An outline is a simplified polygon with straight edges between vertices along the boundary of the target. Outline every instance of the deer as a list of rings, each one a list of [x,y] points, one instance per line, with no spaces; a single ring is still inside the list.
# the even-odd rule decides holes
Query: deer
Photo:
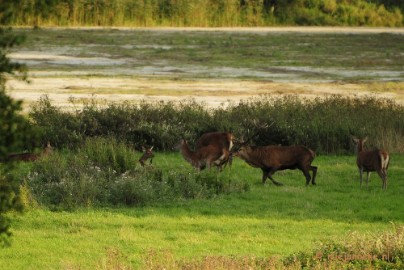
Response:
[[[152,165],[152,161],[154,157],[154,153],[152,151],[154,146],[148,147],[142,146],[142,149],[143,155],[140,157],[139,162],[143,168],[146,164],[144,163],[149,159],[150,159],[149,162],[150,167]]]
[[[17,161],[30,162],[35,161],[39,159],[52,153],[53,152],[53,148],[50,143],[51,142],[47,142],[46,146],[43,148],[42,152],[38,153],[25,152],[21,153],[11,153],[7,155],[6,160],[6,161],[10,162],[13,161]]]
[[[223,164],[227,162],[230,154],[227,148],[212,144],[205,146],[200,147],[200,148],[193,151],[190,149],[186,140],[182,139],[177,147],[180,151],[185,160],[187,161],[194,167],[199,171],[200,171],[206,168],[210,168],[215,165],[220,169]]]
[[[316,156],[314,151],[304,146],[296,145],[298,146],[277,146],[273,145],[267,146],[251,146],[244,143],[240,146],[239,150],[235,152],[235,156],[241,158],[248,164],[253,167],[262,169],[263,174],[262,179],[262,183],[265,184],[268,177],[276,186],[282,186],[283,184],[275,180],[272,176],[276,171],[289,169],[293,170],[298,169],[303,172],[306,179],[306,186],[312,183],[312,185],[316,185],[315,179],[317,172],[317,167],[310,165]],[[309,171],[312,171],[313,176],[311,178]]]
[[[196,148],[197,150],[210,145],[216,146],[217,148],[226,149],[226,154],[228,151],[229,155],[228,158],[224,159],[225,160],[223,164],[219,166],[219,170],[222,170],[228,163],[229,165],[230,169],[232,164],[233,156],[231,151],[234,145],[235,138],[233,134],[228,132],[207,132],[209,133],[204,133],[196,142]]]
[[[366,177],[366,186],[368,186],[369,179],[371,171],[376,171],[380,177],[382,181],[382,189],[387,190],[387,170],[389,165],[390,159],[388,152],[382,149],[368,150],[364,150],[364,144],[367,140],[367,137],[363,138],[357,138],[352,136],[352,139],[356,145],[357,158],[356,163],[359,170],[360,178],[360,187],[362,187],[363,177],[363,172],[366,172],[367,176]]]

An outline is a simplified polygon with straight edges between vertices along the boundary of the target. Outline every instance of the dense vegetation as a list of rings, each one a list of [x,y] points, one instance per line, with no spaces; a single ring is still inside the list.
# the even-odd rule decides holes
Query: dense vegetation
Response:
[[[66,153],[55,152],[50,156],[34,163],[28,175],[22,176],[25,180],[25,190],[34,203],[49,207],[53,209],[68,209],[80,207],[121,205],[132,206],[140,206],[153,203],[171,202],[180,199],[199,199],[210,198],[222,193],[241,192],[248,190],[248,184],[237,179],[229,179],[218,175],[212,171],[198,174],[192,171],[190,166],[186,169],[179,168],[175,169],[163,170],[161,166],[153,167],[149,165],[146,169],[140,168],[137,159],[137,153],[123,144],[116,142],[113,138],[105,139],[100,138],[87,140],[84,146],[77,151]]]
[[[402,13],[404,5],[398,1],[380,0],[376,1],[364,0],[328,0],[324,1],[314,0],[290,0],[286,1],[270,0],[184,0],[180,1],[166,0],[67,0],[60,1],[49,0],[23,0],[20,8],[14,14],[12,24],[17,25],[37,25],[78,26],[82,25],[105,26],[200,26],[204,27],[221,26],[257,26],[280,25],[310,25],[379,26],[400,26],[404,23]]]
[[[4,159],[8,153],[27,145],[35,138],[32,128],[26,117],[21,115],[22,106],[22,102],[13,100],[6,92],[6,82],[11,76],[18,75],[23,79],[27,78],[25,65],[11,62],[6,53],[12,48],[20,44],[23,38],[21,35],[17,35],[9,29],[1,26],[8,23],[10,18],[13,4],[17,4],[18,1],[3,3],[2,0],[0,7],[0,161]],[[10,226],[10,221],[4,214],[10,211],[22,209],[19,197],[19,181],[13,178],[8,172],[12,169],[12,165],[8,164],[0,167],[0,246],[7,244],[11,234],[9,230]]]
[[[43,142],[49,141],[59,148],[77,148],[89,137],[114,137],[118,141],[133,145],[139,151],[142,144],[154,145],[157,150],[171,151],[182,137],[193,143],[203,133],[211,131],[225,131],[232,132],[240,139],[256,134],[251,142],[258,145],[277,144],[287,145],[302,144],[312,148],[319,154],[353,153],[353,149],[350,140],[350,135],[369,137],[370,146],[382,146],[394,153],[402,153],[404,149],[403,145],[404,127],[404,107],[388,99],[333,96],[311,100],[290,95],[279,97],[263,96],[216,109],[209,109],[191,100],[185,100],[179,103],[161,102],[154,104],[143,102],[137,105],[124,103],[110,104],[105,107],[99,105],[94,101],[85,104],[84,108],[73,112],[66,112],[53,105],[47,97],[42,98],[34,107],[30,115],[34,125],[42,131]]]
[[[259,145],[278,144],[284,145],[303,144],[313,149],[319,154],[350,154],[354,153],[351,135],[369,137],[369,147],[381,146],[394,153],[403,153],[402,139],[404,134],[404,108],[390,100],[371,97],[359,98],[336,96],[311,100],[292,96],[274,97],[264,96],[212,110],[191,100],[185,100],[179,103],[165,102],[154,104],[143,102],[138,105],[112,103],[106,106],[97,105],[95,100],[72,112],[62,110],[52,105],[45,95],[34,107],[30,114],[33,127],[41,131],[41,142],[49,141],[58,149],[71,149],[66,153],[55,153],[51,157],[35,162],[28,176],[22,176],[26,181],[26,188],[33,197],[35,202],[55,208],[71,208],[96,205],[143,205],[151,203],[194,198],[209,198],[221,193],[239,192],[248,190],[248,185],[233,177],[220,177],[214,173],[194,174],[187,170],[163,170],[159,168],[139,169],[134,153],[144,145],[153,145],[157,151],[172,151],[182,137],[187,139],[192,145],[201,134],[211,131],[231,131],[240,139],[251,139],[250,143]]]

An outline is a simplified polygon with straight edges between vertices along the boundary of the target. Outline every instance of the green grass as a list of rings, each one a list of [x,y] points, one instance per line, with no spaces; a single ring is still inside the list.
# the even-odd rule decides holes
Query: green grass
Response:
[[[387,192],[381,189],[381,180],[373,173],[368,188],[359,189],[358,176],[354,156],[318,156],[313,164],[319,167],[317,185],[306,187],[303,175],[298,171],[277,172],[274,177],[285,185],[280,188],[269,183],[264,187],[260,182],[261,172],[236,159],[231,170],[227,168],[220,177],[236,177],[250,183],[251,188],[249,192],[222,195],[210,200],[180,201],[137,208],[95,208],[81,209],[69,212],[55,212],[33,207],[27,210],[24,215],[11,215],[13,219],[12,230],[14,235],[11,247],[2,250],[0,254],[0,269],[106,269],[106,264],[112,267],[108,269],[121,269],[114,264],[135,268],[139,268],[150,260],[150,254],[162,254],[172,260],[191,260],[205,256],[268,257],[274,255],[284,257],[296,252],[313,250],[321,242],[333,240],[340,242],[351,232],[356,232],[375,235],[392,228],[392,224],[404,225],[404,209],[402,202],[404,187],[400,184],[403,180],[403,170],[400,166],[404,161],[404,155],[393,155],[389,172],[389,184]],[[190,166],[176,153],[157,153],[153,164],[164,170]]]

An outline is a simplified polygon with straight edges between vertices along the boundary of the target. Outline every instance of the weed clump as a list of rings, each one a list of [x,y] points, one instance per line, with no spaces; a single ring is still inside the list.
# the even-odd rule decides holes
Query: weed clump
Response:
[[[184,259],[178,260],[170,251],[166,250],[158,251],[152,250],[147,253],[144,258],[144,264],[147,269],[256,269],[281,270],[304,269],[402,269],[404,260],[404,226],[395,226],[393,230],[382,233],[379,235],[361,235],[357,233],[353,233],[347,237],[345,242],[340,243],[330,242],[321,243],[318,247],[308,252],[302,252],[285,257],[270,256],[265,258],[252,256],[207,256],[188,260]]]

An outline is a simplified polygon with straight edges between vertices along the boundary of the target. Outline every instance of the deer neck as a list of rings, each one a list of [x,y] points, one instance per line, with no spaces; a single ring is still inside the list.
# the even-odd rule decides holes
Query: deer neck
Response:
[[[363,143],[364,142],[359,142],[357,146],[357,154],[358,154],[364,150]]]
[[[195,157],[195,152],[194,152],[189,148],[188,144],[183,144],[181,148],[181,154],[183,155],[184,159],[191,163],[194,163],[196,158]]]

